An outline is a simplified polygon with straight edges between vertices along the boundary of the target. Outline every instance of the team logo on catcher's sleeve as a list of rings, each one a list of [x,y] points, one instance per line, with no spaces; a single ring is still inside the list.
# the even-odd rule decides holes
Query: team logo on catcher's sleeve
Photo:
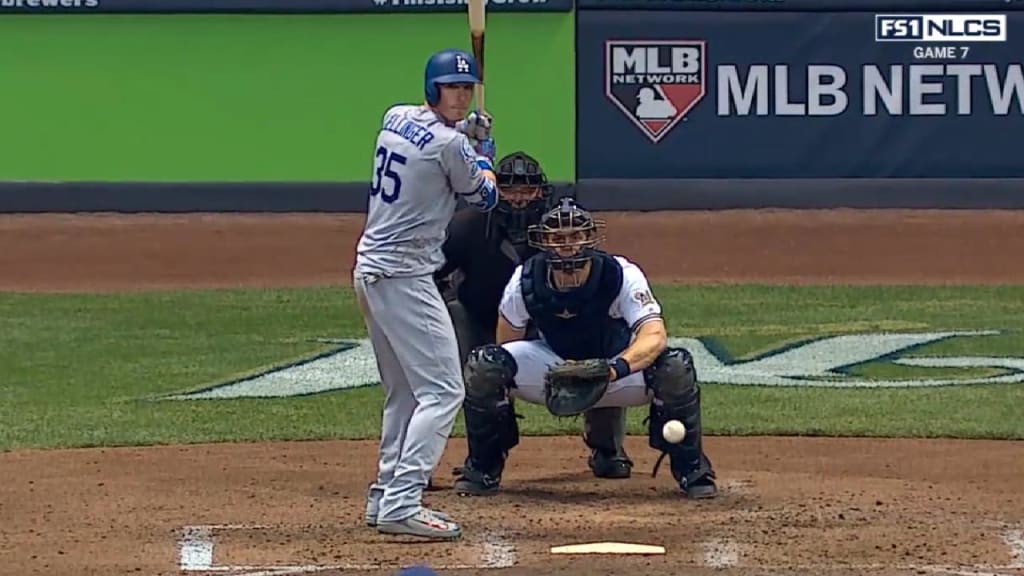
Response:
[[[706,44],[704,40],[634,41],[613,40],[605,43],[606,55],[605,68],[606,96],[639,127],[652,142],[657,143],[670,132],[705,95],[706,73]]]
[[[645,290],[637,290],[632,293],[632,298],[643,307],[650,305],[654,303],[653,297],[649,291]]]

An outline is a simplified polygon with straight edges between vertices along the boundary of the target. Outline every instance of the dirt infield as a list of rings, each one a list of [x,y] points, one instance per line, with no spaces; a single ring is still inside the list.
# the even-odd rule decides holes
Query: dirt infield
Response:
[[[424,562],[450,574],[550,574],[889,575],[1024,576],[1024,444],[1011,442],[713,437],[707,441],[724,489],[720,499],[697,503],[680,500],[665,466],[653,480],[648,473],[656,457],[641,438],[628,439],[636,465],[632,480],[600,481],[590,477],[579,438],[527,438],[514,451],[502,494],[491,499],[460,499],[445,490],[428,494],[428,501],[462,521],[468,535],[458,543],[425,544],[389,539],[362,525],[363,496],[375,466],[375,442],[324,442],[13,452],[0,454],[0,573],[13,575],[218,574],[276,576],[317,573],[391,574],[399,564]],[[871,283],[1024,283],[1024,213],[956,211],[840,211],[608,214],[608,249],[632,257],[658,282]],[[180,216],[0,216],[0,290],[37,291],[124,290],[185,287],[347,284],[361,217],[352,215]],[[549,556],[548,546],[597,539],[664,545],[666,556],[567,558]],[[441,469],[447,471],[465,456],[465,440],[452,440]]]

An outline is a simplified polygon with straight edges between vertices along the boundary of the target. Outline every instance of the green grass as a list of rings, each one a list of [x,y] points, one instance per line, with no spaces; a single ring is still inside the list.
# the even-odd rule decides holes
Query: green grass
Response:
[[[381,396],[378,387],[335,392],[304,398],[168,402],[151,400],[154,396],[193,390],[326,349],[314,338],[365,337],[365,331],[348,288],[292,290],[198,291],[103,295],[0,294],[0,449],[286,439],[371,438],[378,434]],[[719,287],[660,287],[656,291],[664,306],[671,336],[709,337],[736,359],[750,358],[783,345],[816,336],[863,332],[965,329],[998,329],[1003,335],[947,340],[908,354],[1024,356],[1024,287],[797,287],[723,286]],[[704,386],[705,427],[712,434],[788,434],[1024,438],[1024,384],[907,389],[774,388],[709,384]],[[880,363],[856,367],[852,372],[866,377],[976,376],[993,374],[993,369],[927,369]],[[541,408],[521,404],[523,434],[578,433],[581,421],[549,417]],[[641,422],[647,410],[635,409],[630,412],[630,432],[645,433]]]

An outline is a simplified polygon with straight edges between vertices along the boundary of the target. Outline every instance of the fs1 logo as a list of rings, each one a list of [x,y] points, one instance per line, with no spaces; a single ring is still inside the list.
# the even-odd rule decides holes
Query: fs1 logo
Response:
[[[1007,38],[1007,22],[1006,15],[988,14],[924,14],[920,15],[875,15],[875,42],[1005,42]]]
[[[706,43],[700,40],[645,41],[641,40],[627,41],[615,40],[605,42],[605,83],[606,95],[652,142],[657,143],[672,130],[705,95],[706,77]]]

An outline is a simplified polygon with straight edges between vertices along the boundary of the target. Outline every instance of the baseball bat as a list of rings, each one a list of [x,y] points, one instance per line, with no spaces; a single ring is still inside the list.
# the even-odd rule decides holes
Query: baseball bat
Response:
[[[486,11],[485,10],[485,0],[468,0],[468,11],[471,43],[473,55],[478,64],[480,83],[475,86],[475,96],[477,107],[480,111],[485,111],[484,88],[484,48]]]

